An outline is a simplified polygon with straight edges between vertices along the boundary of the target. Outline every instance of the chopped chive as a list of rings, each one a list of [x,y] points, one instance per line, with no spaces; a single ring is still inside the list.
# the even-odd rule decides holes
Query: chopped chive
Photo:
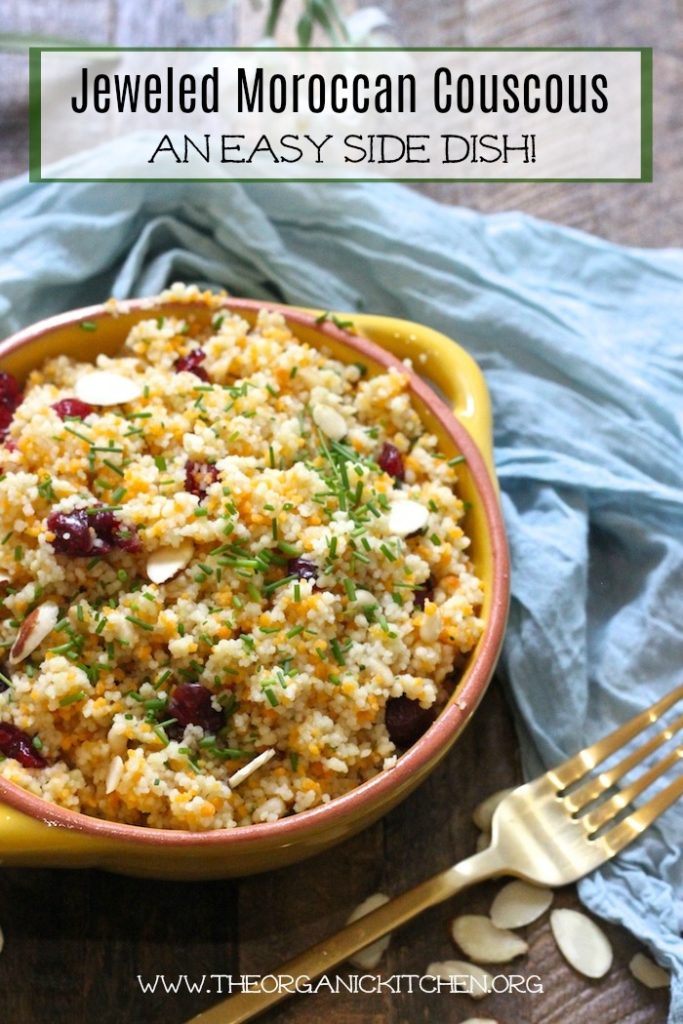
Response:
[[[459,456],[452,458],[447,461],[447,464],[449,467],[453,467],[462,463],[466,461],[464,455],[459,455]]]
[[[343,581],[343,585],[347,595],[350,601],[354,601],[356,598],[356,591],[354,583],[351,579],[347,577]]]
[[[164,746],[168,746],[170,741],[168,737],[162,724],[158,724],[153,726],[152,730],[155,734],[160,740]],[[165,724],[169,724],[176,721],[173,719]]]
[[[75,436],[80,439],[86,443],[90,446],[94,445],[93,444],[92,440],[73,428],[68,426],[64,426],[65,431]]]
[[[272,689],[272,684],[270,685],[263,684],[262,688],[267,699],[271,706],[274,707],[278,706],[279,701],[276,695]]]
[[[126,620],[139,627],[148,631],[153,631],[154,629],[153,625],[145,621],[134,616],[125,616]]]
[[[341,648],[337,639],[333,638],[330,642],[330,647],[336,662],[341,666],[344,666],[346,664]]]
[[[62,698],[59,703],[63,707],[69,706],[86,698],[86,694],[84,690],[81,690]]]
[[[97,324],[95,321],[85,320],[86,321],[81,321],[79,325],[81,329],[88,332],[94,332],[97,328]]]
[[[285,586],[294,580],[298,579],[297,574],[292,574],[263,586],[263,593],[270,593]]]

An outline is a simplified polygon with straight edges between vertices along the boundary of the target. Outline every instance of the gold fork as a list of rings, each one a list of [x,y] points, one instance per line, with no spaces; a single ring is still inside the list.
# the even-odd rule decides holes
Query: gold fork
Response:
[[[683,774],[675,779],[642,806],[615,821],[641,793],[683,758],[683,746],[678,746],[627,785],[613,793],[616,783],[683,728],[683,715],[609,769],[592,776],[591,771],[659,719],[683,697],[683,685],[605,737],[533,781],[514,789],[498,806],[493,817],[491,846],[430,878],[282,965],[277,974],[289,980],[283,991],[256,990],[241,993],[192,1018],[187,1024],[243,1024],[286,997],[290,978],[312,980],[428,908],[447,899],[468,886],[499,875],[513,875],[531,882],[555,887],[575,882],[620,852],[683,794]]]

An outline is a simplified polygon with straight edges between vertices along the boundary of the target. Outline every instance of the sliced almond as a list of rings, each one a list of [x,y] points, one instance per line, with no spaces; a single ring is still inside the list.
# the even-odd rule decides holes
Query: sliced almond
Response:
[[[642,953],[636,953],[629,963],[629,969],[636,979],[648,988],[653,989],[668,987],[670,984],[670,976],[664,969],[648,957]]]
[[[111,371],[101,371],[97,370],[80,378],[75,385],[76,396],[82,401],[95,406],[110,406],[128,403],[140,397],[143,393],[143,387],[139,382]]]
[[[356,589],[354,603],[362,607],[369,607],[379,604],[376,598],[370,591],[363,589]]]
[[[107,776],[105,790],[106,794],[110,794],[116,790],[123,776],[124,768],[124,763],[122,758],[117,755],[111,761]]]
[[[377,967],[391,940],[391,934],[388,934],[355,954],[349,958],[350,963],[357,968],[365,970],[371,970]],[[351,914],[346,921],[350,924],[388,902],[389,897],[380,893],[375,893],[362,902]]]
[[[452,981],[457,985],[454,990],[468,994],[471,998],[476,1000],[484,998],[492,989],[494,980],[491,974],[481,967],[464,961],[454,960],[439,962],[434,962],[428,965],[425,975]]]
[[[463,1024],[497,1024],[497,1022],[490,1018],[469,1018],[461,1023]]]
[[[483,832],[490,832],[493,816],[495,811],[498,806],[507,795],[513,791],[511,787],[493,793],[489,796],[476,807],[473,812],[472,817],[474,824]]]
[[[312,417],[314,422],[327,437],[334,441],[339,441],[346,436],[348,429],[347,423],[342,415],[335,409],[325,404],[319,403],[314,406],[312,410]]]
[[[153,552],[148,558],[146,566],[146,572],[149,579],[152,583],[160,584],[171,580],[189,564],[194,552],[194,546],[191,540],[186,540],[176,547],[162,547]]]
[[[59,618],[59,608],[53,601],[47,601],[32,611],[23,622],[9,655],[9,664],[16,664],[20,662],[33,652],[52,631]]]
[[[420,503],[409,499],[394,501],[389,514],[388,523],[389,531],[398,536],[405,537],[422,530],[427,525],[429,513],[426,507]]]
[[[572,967],[584,976],[595,979],[603,977],[611,967],[613,956],[611,945],[605,935],[593,921],[585,915],[572,909],[558,909],[551,912],[550,919],[551,930],[560,951]]]
[[[528,944],[517,935],[510,931],[497,928],[488,917],[481,915],[462,915],[452,921],[451,932],[454,941],[473,961],[481,963],[506,963],[528,951]]]
[[[548,909],[553,900],[553,894],[550,889],[538,886],[522,881],[512,881],[501,889],[496,896],[491,907],[490,916],[493,923],[497,928],[506,929],[514,929],[522,927],[536,920]]]
[[[275,754],[275,749],[268,749],[260,754],[242,768],[235,772],[228,780],[230,787],[234,788],[243,782],[254,772],[267,763]]]
[[[491,834],[487,832],[481,832],[477,839],[475,848],[476,852],[480,852],[489,847],[491,843]]]

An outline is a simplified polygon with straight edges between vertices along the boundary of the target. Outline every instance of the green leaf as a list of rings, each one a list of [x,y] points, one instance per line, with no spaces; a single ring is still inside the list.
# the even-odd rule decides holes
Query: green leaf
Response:
[[[275,34],[282,10],[284,4],[284,0],[271,0],[270,6],[265,26],[265,35],[272,38]]]
[[[306,48],[310,45],[314,24],[314,19],[307,10],[301,17],[297,23],[296,30],[299,43],[302,48]]]

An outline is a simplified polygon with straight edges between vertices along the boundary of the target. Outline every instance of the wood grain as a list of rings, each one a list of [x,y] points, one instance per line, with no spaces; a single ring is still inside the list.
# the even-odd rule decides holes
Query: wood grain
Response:
[[[6,937],[0,963],[0,1020],[9,1024],[61,1024],[95,1020],[100,1024],[179,1024],[218,998],[209,974],[265,972],[340,926],[351,909],[371,892],[398,893],[473,850],[476,836],[470,817],[472,807],[487,793],[520,780],[516,741],[502,690],[495,684],[465,736],[428,782],[379,824],[327,854],[279,872],[234,882],[179,884],[142,881],[98,873],[6,870],[0,874],[0,921]],[[397,39],[412,45],[655,45],[655,183],[651,185],[417,185],[434,198],[487,211],[519,209],[633,245],[680,244],[683,225],[683,164],[677,155],[681,132],[681,14],[674,0],[651,0],[646,6],[622,0],[597,3],[584,0],[386,0]],[[526,930],[531,952],[518,967],[523,976],[539,975],[544,993],[498,994],[478,1004],[464,996],[391,994],[297,997],[262,1019],[269,1024],[456,1024],[475,1014],[494,1018],[503,1024],[664,1024],[669,994],[644,990],[625,968],[638,944],[618,928],[605,928],[615,948],[615,966],[606,979],[591,983],[575,974],[560,958],[545,919]],[[263,16],[246,3],[226,6],[218,0],[202,0],[206,17],[191,17],[179,1],[146,0],[18,0],[2,9],[2,31],[47,33],[119,44],[251,44],[260,36]],[[421,973],[430,961],[457,956],[448,936],[448,920],[461,909],[486,912],[497,886],[491,883],[427,913],[395,935],[382,966],[382,975]],[[0,176],[26,172],[26,62],[22,56],[0,55],[2,137]],[[142,994],[136,976],[151,979],[160,973],[204,984],[204,993]],[[558,893],[558,905],[579,907],[574,891]],[[282,31],[291,33],[291,14]]]

